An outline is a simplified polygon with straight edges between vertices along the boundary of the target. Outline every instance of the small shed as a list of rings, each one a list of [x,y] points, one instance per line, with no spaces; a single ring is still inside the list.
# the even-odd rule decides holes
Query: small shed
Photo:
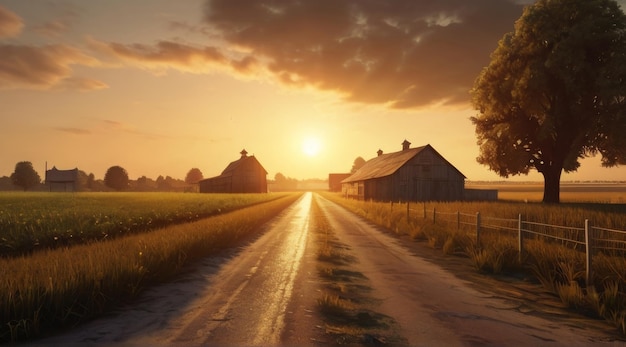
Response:
[[[248,156],[245,149],[240,152],[241,158],[230,163],[219,176],[198,181],[200,193],[267,193],[267,172],[254,155]]]
[[[430,145],[410,149],[410,143],[406,139],[402,144],[402,151],[385,154],[379,149],[378,156],[366,162],[362,167],[349,177],[341,181],[343,196],[364,200],[387,201],[455,201],[464,199],[464,190],[465,176],[442,156]]]
[[[45,179],[45,184],[49,186],[49,191],[62,192],[73,192],[78,190],[78,170],[77,168],[69,170],[59,170],[54,166],[51,170],[46,170]]]

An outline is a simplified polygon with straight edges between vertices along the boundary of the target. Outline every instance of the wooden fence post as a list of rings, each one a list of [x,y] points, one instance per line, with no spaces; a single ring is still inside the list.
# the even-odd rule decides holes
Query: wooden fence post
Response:
[[[522,261],[522,255],[524,250],[523,247],[523,239],[522,222],[522,218],[521,214],[518,214],[518,248],[519,250],[518,259],[521,265]]]
[[[423,205],[423,219],[426,219],[427,218],[426,207],[426,203],[424,200]]]
[[[460,230],[460,213],[458,210],[456,214],[457,218],[457,230]]]
[[[593,248],[592,227],[590,221],[587,219],[585,219],[585,237],[586,259],[586,278],[585,276],[587,287],[591,286],[592,274],[592,252]]]
[[[437,208],[433,207],[433,224],[436,224],[436,209]]]
[[[481,217],[480,212],[477,212],[476,215],[476,243],[478,249],[480,246],[480,241]]]

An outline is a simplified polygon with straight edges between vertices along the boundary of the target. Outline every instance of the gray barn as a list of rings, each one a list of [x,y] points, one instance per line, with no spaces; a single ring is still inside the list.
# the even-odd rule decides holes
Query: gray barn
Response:
[[[464,199],[464,190],[465,176],[444,158],[430,145],[410,149],[410,143],[405,140],[402,144],[402,151],[385,154],[379,149],[378,156],[366,162],[362,167],[349,177],[341,181],[343,196],[364,200],[387,201],[455,201]]]

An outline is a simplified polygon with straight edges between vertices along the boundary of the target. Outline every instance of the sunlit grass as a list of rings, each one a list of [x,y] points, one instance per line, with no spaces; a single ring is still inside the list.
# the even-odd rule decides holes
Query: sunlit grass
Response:
[[[210,216],[231,211],[246,206],[278,198],[281,194],[206,194],[162,193],[46,193],[2,192],[0,196],[0,256],[14,256],[44,249],[71,246],[151,230],[169,225],[193,221]]]
[[[193,222],[168,227],[106,241],[38,252],[30,256],[0,259],[0,341],[15,341],[43,335],[51,331],[69,327],[99,315],[117,305],[133,299],[146,287],[170,279],[181,271],[185,265],[236,244],[256,230],[258,226],[273,217],[297,199],[299,194],[291,194],[280,199]]]
[[[413,203],[407,214],[407,205],[345,199],[336,194],[326,193],[324,196],[342,205],[353,212],[395,233],[410,236],[411,240],[425,242],[432,248],[441,249],[443,253],[468,256],[478,270],[487,273],[524,272],[535,277],[547,289],[558,295],[565,304],[584,313],[605,318],[626,335],[626,260],[623,254],[613,255],[600,252],[594,255],[592,284],[585,284],[585,255],[580,251],[557,244],[535,239],[525,240],[525,252],[519,256],[517,234],[501,231],[481,232],[480,245],[476,241],[475,227],[464,227],[457,230],[456,211],[472,214],[479,211],[484,216],[514,219],[521,213],[524,220],[555,225],[583,227],[585,219],[591,219],[594,225],[615,229],[623,229],[626,224],[626,212],[622,205],[595,204],[588,203],[552,205],[518,202],[439,202]],[[432,209],[442,212],[435,224],[432,220]]]

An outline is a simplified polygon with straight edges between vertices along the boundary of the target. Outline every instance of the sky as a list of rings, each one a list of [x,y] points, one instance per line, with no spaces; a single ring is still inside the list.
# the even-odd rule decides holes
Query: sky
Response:
[[[407,0],[385,1],[361,0],[273,0],[256,1],[230,0],[93,0],[0,0],[0,176],[9,176],[19,161],[30,161],[43,179],[46,168],[71,169],[76,167],[101,179],[109,167],[119,165],[126,169],[130,178],[167,176],[182,179],[191,168],[200,168],[205,178],[216,176],[232,161],[239,159],[242,148],[256,156],[272,180],[277,172],[296,179],[327,178],[329,173],[349,172],[356,157],[373,158],[379,149],[386,153],[399,151],[405,138],[415,147],[430,144],[471,181],[504,179],[476,162],[479,150],[470,117],[477,115],[469,103],[469,89],[504,34],[510,32],[528,1],[500,0]],[[599,158],[586,158],[577,172],[563,175],[562,180],[626,180],[626,167],[601,168]],[[527,176],[512,176],[508,180],[541,181],[543,176],[534,172]]]

